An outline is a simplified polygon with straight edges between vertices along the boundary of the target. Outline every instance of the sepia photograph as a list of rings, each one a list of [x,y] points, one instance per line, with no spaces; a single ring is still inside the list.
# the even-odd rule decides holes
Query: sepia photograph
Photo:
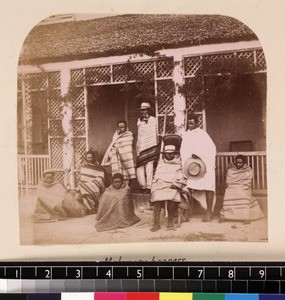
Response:
[[[235,18],[219,14],[85,14],[53,14],[33,27],[24,41],[18,61],[17,78],[17,156],[20,245],[47,245],[174,242],[252,242],[267,243],[269,238],[268,227],[267,140],[267,63],[261,42],[248,25]]]

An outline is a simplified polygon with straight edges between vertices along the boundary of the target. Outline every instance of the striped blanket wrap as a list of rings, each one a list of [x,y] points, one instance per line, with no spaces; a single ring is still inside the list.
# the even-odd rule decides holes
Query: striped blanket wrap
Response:
[[[98,202],[101,196],[101,195],[105,190],[104,176],[104,172],[101,166],[93,165],[89,164],[91,165],[82,165],[81,168],[80,180],[78,185],[82,196],[90,196],[94,202]]]
[[[155,173],[153,183],[151,189],[152,195],[151,202],[160,201],[164,201],[168,200],[181,203],[181,208],[189,208],[189,199],[190,195],[186,185],[182,170],[180,156],[170,161],[164,159],[160,160]],[[170,188],[174,186],[176,188]]]
[[[131,131],[127,131],[119,135],[116,130],[113,139],[106,152],[104,156],[102,161],[102,165],[105,166],[111,165],[112,175],[116,173],[120,173],[124,176],[125,180],[132,179],[136,177],[133,153],[133,135]]]
[[[251,186],[253,174],[251,168],[245,164],[241,169],[237,169],[234,164],[228,168],[226,182],[227,186],[225,190],[225,193],[223,201],[223,207],[220,213],[221,214],[221,218],[229,220],[255,220],[263,217],[264,216],[256,199],[252,195]]]
[[[154,161],[158,159],[158,145],[156,125],[156,120],[154,117],[150,116],[147,122],[143,121],[139,118],[137,123],[138,129],[137,152],[138,157],[137,158],[137,167],[138,167],[147,163],[147,162]]]

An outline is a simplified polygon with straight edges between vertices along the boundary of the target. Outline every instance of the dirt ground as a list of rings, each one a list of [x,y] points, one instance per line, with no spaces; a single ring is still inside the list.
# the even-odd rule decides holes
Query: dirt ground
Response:
[[[145,204],[148,202],[135,203],[136,208],[135,212],[141,218],[140,222],[130,227],[106,232],[97,232],[95,228],[95,215],[90,215],[80,218],[74,218],[56,222],[46,223],[33,223],[32,216],[36,199],[36,193],[34,189],[29,191],[19,191],[19,197],[20,225],[20,237],[22,245],[81,244],[108,243],[152,242],[211,241],[268,242],[268,223],[266,218],[251,222],[249,225],[245,225],[241,222],[226,222],[219,225],[217,215],[214,216],[214,220],[209,223],[205,223],[201,222],[202,214],[195,212],[188,223],[181,223],[181,227],[170,230],[166,230],[166,220],[162,210],[161,219],[161,229],[156,232],[150,232],[153,220],[153,212],[146,209]]]

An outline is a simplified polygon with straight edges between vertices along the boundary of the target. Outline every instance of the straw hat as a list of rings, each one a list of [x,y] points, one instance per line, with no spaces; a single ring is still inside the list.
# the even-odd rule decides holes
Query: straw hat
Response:
[[[196,180],[200,179],[200,178],[204,177],[204,176],[206,172],[206,166],[204,162],[199,158],[197,158],[189,157],[185,162],[183,166],[183,172],[187,179]]]
[[[140,110],[149,109],[151,108],[150,103],[144,102],[142,102],[141,105]]]

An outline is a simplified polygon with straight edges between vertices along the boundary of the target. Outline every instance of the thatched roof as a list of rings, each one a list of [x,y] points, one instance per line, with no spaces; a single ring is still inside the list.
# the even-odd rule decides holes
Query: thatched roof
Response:
[[[33,28],[25,40],[19,62],[21,64],[36,64],[48,62],[65,61],[136,53],[145,53],[150,54],[157,50],[169,48],[176,48],[202,44],[242,41],[258,39],[254,33],[245,25],[241,22],[233,18],[219,15],[121,15],[83,21],[77,21],[62,23],[37,26]]]

